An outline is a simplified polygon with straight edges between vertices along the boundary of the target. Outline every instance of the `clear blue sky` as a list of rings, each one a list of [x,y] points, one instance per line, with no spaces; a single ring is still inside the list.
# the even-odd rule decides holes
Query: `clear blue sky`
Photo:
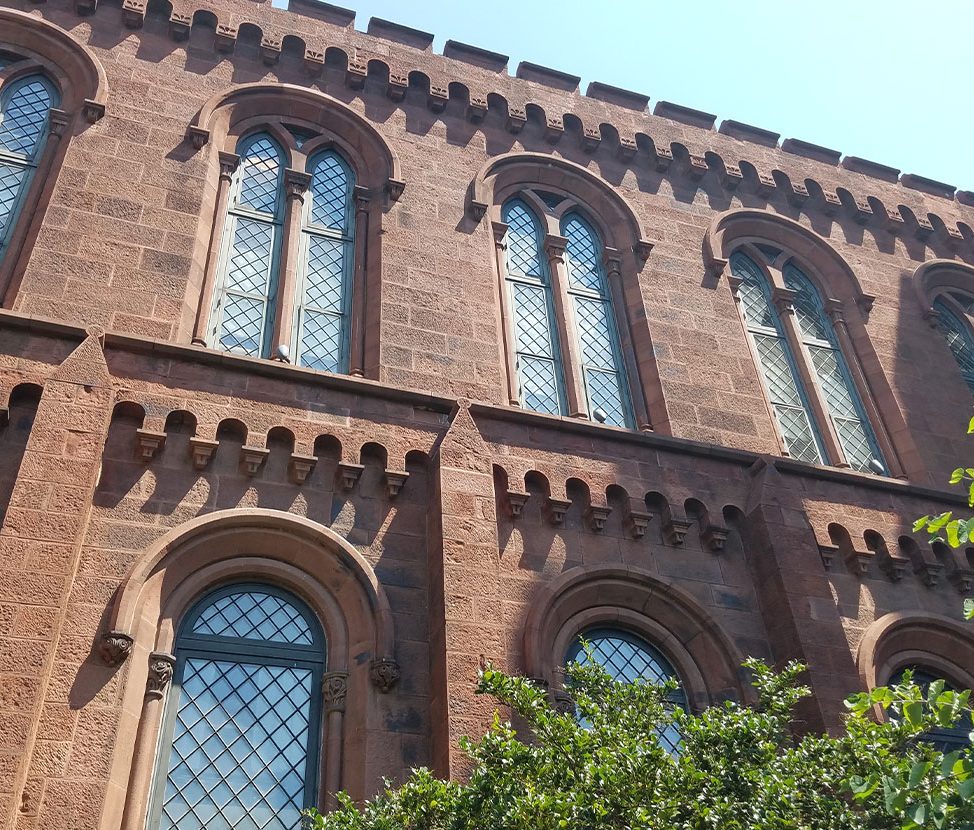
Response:
[[[357,11],[356,28],[364,30],[373,15],[435,34],[434,49],[438,53],[450,38],[510,55],[511,73],[522,59],[582,76],[582,91],[590,80],[597,80],[650,95],[651,101],[666,100],[737,120],[912,172],[974,191],[974,52],[968,42],[974,26],[974,0],[611,0],[331,0]]]

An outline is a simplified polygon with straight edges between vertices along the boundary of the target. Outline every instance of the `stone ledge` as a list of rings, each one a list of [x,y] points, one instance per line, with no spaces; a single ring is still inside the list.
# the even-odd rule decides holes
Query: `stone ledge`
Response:
[[[453,40],[446,40],[442,56],[467,63],[496,72],[506,72],[509,61],[509,56]]]
[[[956,190],[955,186],[914,174],[903,174],[900,178],[900,182],[906,187],[937,196],[949,199],[953,199]]]
[[[288,11],[307,17],[318,20],[343,28],[352,28],[356,17],[356,12],[349,9],[317,0],[289,0]]]
[[[842,154],[839,151],[789,137],[782,142],[781,149],[785,152],[833,165],[838,165]]]
[[[716,119],[716,115],[665,101],[658,101],[652,113],[660,117],[709,130],[713,129]]]
[[[566,91],[572,92],[577,91],[581,81],[581,77],[526,61],[522,61],[517,68],[515,76],[520,79],[535,82]]]
[[[585,96],[642,112],[648,108],[649,96],[599,82],[593,81],[586,87]]]
[[[381,38],[424,51],[431,48],[435,35],[377,17],[372,17],[369,21],[366,33],[372,36]]]
[[[730,119],[725,119],[721,124],[717,132],[741,140],[772,148],[777,148],[780,134],[775,132]]]
[[[840,166],[848,170],[884,180],[895,184],[899,179],[901,171],[892,167],[854,156],[845,156],[842,161]]]

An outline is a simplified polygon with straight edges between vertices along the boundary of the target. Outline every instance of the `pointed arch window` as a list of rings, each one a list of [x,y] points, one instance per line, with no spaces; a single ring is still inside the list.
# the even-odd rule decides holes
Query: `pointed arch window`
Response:
[[[311,177],[309,196],[306,200],[302,231],[301,275],[298,291],[299,301],[296,317],[296,353],[300,365],[331,372],[346,372],[348,368],[348,349],[350,286],[354,247],[354,213],[351,207],[354,177],[346,162],[333,150],[327,150],[311,158],[308,167]]]
[[[737,295],[779,432],[788,455],[812,463],[828,463],[849,466],[859,471],[877,472],[876,466],[885,471],[886,465],[821,294],[808,277],[792,262],[786,263],[781,273],[783,288],[774,289],[765,271],[752,256],[737,250],[730,258],[731,271],[738,283]],[[754,247],[770,261],[778,260],[782,252],[767,246]],[[779,306],[790,313],[782,316]]]
[[[512,312],[515,349],[515,362],[521,405],[531,410],[557,415],[564,414],[563,374],[555,319],[549,266],[543,247],[542,225],[534,211],[521,199],[512,199],[503,206],[502,217],[507,226],[506,279]]]
[[[518,403],[526,409],[552,414],[582,414],[613,426],[632,427],[634,420],[611,291],[604,261],[606,251],[596,230],[563,195],[537,191],[537,209],[522,195],[506,200],[500,213],[505,229],[504,265]]]
[[[268,356],[275,313],[283,215],[283,153],[279,144],[268,134],[260,133],[245,140],[239,149],[240,160],[231,189],[223,253],[221,283],[215,299],[211,320],[213,342],[226,351],[254,357]]]
[[[175,647],[176,664],[163,722],[148,827],[152,830],[209,830],[246,825],[267,830],[291,830],[299,826],[301,810],[316,804],[321,688],[325,659],[325,640],[319,622],[305,604],[291,594],[263,584],[237,584],[210,593],[189,612],[180,628]]]
[[[4,85],[0,92],[0,260],[5,254],[40,156],[49,127],[50,110],[59,104],[58,90],[41,74],[32,74]]]
[[[974,394],[974,336],[971,332],[970,324],[966,318],[966,311],[974,301],[960,294],[952,293],[946,297],[941,295],[934,300],[932,307],[937,313],[936,320],[938,328],[945,339],[965,382]]]

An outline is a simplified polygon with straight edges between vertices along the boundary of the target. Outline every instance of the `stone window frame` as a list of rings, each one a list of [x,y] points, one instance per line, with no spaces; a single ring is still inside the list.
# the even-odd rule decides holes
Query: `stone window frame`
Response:
[[[850,466],[827,404],[824,392],[807,350],[807,340],[796,319],[793,301],[796,293],[787,287],[784,274],[787,267],[792,266],[802,273],[818,293],[835,334],[840,352],[848,370],[848,377],[864,411],[866,424],[882,455],[878,460],[890,472],[889,458],[895,457],[895,449],[878,426],[882,424],[879,410],[872,398],[848,330],[843,303],[831,297],[817,272],[787,245],[782,246],[777,240],[761,237],[739,238],[729,258],[738,253],[744,254],[757,268],[770,289],[771,300],[781,325],[812,421],[812,429],[824,454],[823,463],[844,469]],[[781,455],[789,455],[763,376],[762,364],[744,312],[739,290],[743,279],[733,274],[728,264],[728,278],[755,367],[761,376],[767,406]],[[772,261],[758,245],[769,245],[781,251]]]
[[[705,272],[704,285],[716,289],[724,276],[735,299],[739,302],[729,264],[730,255],[742,245],[760,243],[772,246],[797,262],[799,268],[818,290],[832,317],[840,347],[890,477],[926,482],[928,477],[926,466],[868,333],[869,314],[876,298],[864,292],[856,272],[828,241],[801,223],[767,210],[752,208],[735,208],[715,216],[705,235],[702,249]],[[783,281],[771,283],[774,292],[786,303],[790,294]],[[768,416],[774,426],[780,452],[784,455],[784,447],[768,403]],[[826,445],[830,465],[842,460],[842,455]],[[743,315],[739,309],[742,336],[750,344]]]
[[[323,701],[317,771],[318,808],[327,809],[336,806],[336,794],[343,789],[363,798],[375,770],[370,769],[366,737],[382,731],[382,710],[372,695],[389,692],[397,683],[401,672],[394,655],[396,637],[390,602],[368,561],[343,537],[314,521],[266,508],[222,510],[186,522],[158,539],[132,564],[109,608],[107,623],[96,650],[112,671],[123,671],[119,695],[122,702],[109,784],[120,796],[106,801],[102,824],[127,830],[145,830],[164,711],[175,664],[174,650],[180,625],[199,600],[220,587],[240,583],[264,583],[294,595],[309,607],[322,627],[328,648],[326,670],[322,678]]]
[[[71,137],[98,121],[105,114],[108,85],[105,70],[92,51],[54,24],[32,15],[12,9],[0,9],[0,49],[21,58],[0,68],[0,88],[31,75],[40,75],[57,91],[58,105],[51,108],[42,147],[36,156],[33,172],[20,196],[16,219],[9,233],[0,266],[0,308],[14,308],[23,276],[57,182],[57,174],[65,161]]]
[[[572,642],[584,631],[599,627],[625,629],[647,641],[665,656],[680,677],[691,712],[699,712],[715,702],[728,699],[753,703],[755,690],[744,681],[743,656],[717,622],[685,591],[637,567],[610,566],[593,568],[581,566],[567,571],[541,588],[533,600],[525,622],[522,645],[526,673],[556,691],[561,690],[565,657]]]
[[[500,360],[505,372],[505,398],[511,406],[520,407],[510,304],[506,289],[505,236],[508,228],[501,215],[504,204],[521,195],[543,223],[544,251],[548,257],[558,339],[561,346],[567,416],[590,420],[578,357],[578,341],[573,315],[564,313],[569,307],[568,278],[564,255],[566,240],[561,235],[560,216],[575,211],[593,228],[603,247],[603,262],[621,357],[620,371],[626,387],[635,429],[668,431],[669,421],[647,319],[639,276],[653,248],[636,214],[616,188],[586,168],[565,159],[532,152],[511,152],[490,159],[473,178],[468,195],[468,213],[478,222],[486,216],[493,243],[492,264],[496,281]],[[555,210],[550,207],[533,192],[541,191],[565,197]]]
[[[285,84],[243,84],[209,99],[186,133],[195,148],[211,156],[200,226],[207,229],[198,236],[188,292],[195,314],[188,337],[194,345],[208,347],[209,318],[219,280],[229,199],[239,158],[235,151],[240,141],[260,131],[271,135],[284,151],[284,211],[279,259],[276,307],[269,354],[272,360],[279,345],[290,345],[297,310],[305,199],[312,176],[306,171],[309,160],[329,149],[339,154],[356,181],[352,194],[353,225],[348,330],[347,365],[350,376],[379,378],[379,350],[380,304],[370,299],[381,295],[383,217],[405,188],[397,155],[372,125],[345,104],[316,90]],[[291,129],[313,134],[299,143]]]
[[[974,347],[974,314],[957,300],[956,295],[966,295],[974,305],[974,266],[954,260],[935,259],[924,263],[914,271],[912,283],[922,315],[932,329],[940,329],[943,323],[942,316],[935,306],[939,302],[943,302],[964,328],[962,335]],[[974,393],[974,384],[964,376],[965,385]],[[951,358],[963,378],[963,373],[952,352]],[[937,332],[943,341],[943,331]]]

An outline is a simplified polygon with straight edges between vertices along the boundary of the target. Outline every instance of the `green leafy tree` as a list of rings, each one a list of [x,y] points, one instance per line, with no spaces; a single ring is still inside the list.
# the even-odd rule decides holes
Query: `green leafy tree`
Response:
[[[465,781],[443,781],[425,769],[416,769],[402,786],[389,786],[362,806],[341,794],[338,809],[325,815],[310,810],[305,819],[311,830],[832,830],[943,828],[974,830],[974,758],[970,749],[944,754],[921,739],[927,729],[957,724],[969,711],[969,692],[946,691],[939,680],[924,691],[905,678],[903,683],[850,697],[843,735],[793,735],[793,708],[810,691],[798,682],[804,667],[794,662],[777,674],[760,661],[748,662],[759,702],[753,708],[729,701],[693,715],[668,702],[675,684],[619,683],[594,663],[568,667],[568,686],[576,702],[578,713],[560,713],[551,706],[547,693],[532,682],[488,667],[480,675],[478,693],[492,695],[524,720],[523,736],[497,715],[484,738],[462,742],[471,760],[471,773]],[[683,736],[679,752],[671,755],[658,742],[660,732],[674,724]],[[890,716],[876,719],[878,708]]]

